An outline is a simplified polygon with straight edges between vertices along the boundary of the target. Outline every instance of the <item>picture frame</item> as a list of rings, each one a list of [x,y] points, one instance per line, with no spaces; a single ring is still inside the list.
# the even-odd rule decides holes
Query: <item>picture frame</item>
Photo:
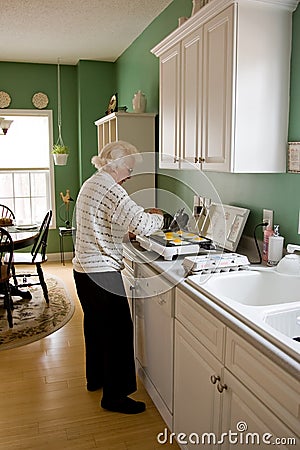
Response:
[[[289,142],[288,145],[288,172],[291,173],[300,173],[300,142]]]

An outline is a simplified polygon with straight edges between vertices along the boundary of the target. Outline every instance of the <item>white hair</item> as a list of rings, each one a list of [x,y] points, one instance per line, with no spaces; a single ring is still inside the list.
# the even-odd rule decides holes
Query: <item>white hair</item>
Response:
[[[93,156],[91,160],[92,164],[99,170],[103,169],[108,170],[122,166],[128,157],[134,158],[135,162],[140,162],[142,158],[140,154],[135,146],[127,142],[119,140],[119,141],[112,142],[107,144],[102,148],[97,156]]]

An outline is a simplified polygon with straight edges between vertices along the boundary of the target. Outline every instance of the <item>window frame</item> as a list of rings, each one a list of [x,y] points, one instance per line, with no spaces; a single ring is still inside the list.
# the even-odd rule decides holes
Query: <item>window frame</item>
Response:
[[[36,110],[32,109],[0,109],[0,116],[39,116],[48,118],[48,128],[49,136],[48,134],[49,143],[49,180],[50,184],[49,189],[49,198],[50,208],[53,212],[52,219],[50,227],[52,229],[56,229],[56,214],[55,191],[55,187],[54,164],[53,159],[51,156],[51,152],[53,145],[53,110],[49,109]],[[16,168],[2,169],[0,165],[0,172],[5,172],[36,171],[43,169],[44,170],[48,168]],[[5,136],[1,136],[0,139],[5,139]]]

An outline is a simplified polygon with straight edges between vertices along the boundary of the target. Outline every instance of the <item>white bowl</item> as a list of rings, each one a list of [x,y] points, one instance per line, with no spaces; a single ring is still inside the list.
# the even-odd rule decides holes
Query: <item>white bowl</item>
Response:
[[[275,270],[279,273],[283,274],[296,275],[300,275],[300,256],[293,254],[289,254],[284,257],[284,258],[280,260]]]

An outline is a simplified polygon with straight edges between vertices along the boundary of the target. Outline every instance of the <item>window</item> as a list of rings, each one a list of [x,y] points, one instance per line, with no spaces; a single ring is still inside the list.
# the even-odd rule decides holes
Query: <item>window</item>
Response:
[[[13,121],[6,135],[0,135],[0,203],[8,206],[14,211],[18,224],[41,223],[48,209],[55,210],[54,181],[53,165],[50,153],[52,146],[52,110],[0,110],[0,117]]]

